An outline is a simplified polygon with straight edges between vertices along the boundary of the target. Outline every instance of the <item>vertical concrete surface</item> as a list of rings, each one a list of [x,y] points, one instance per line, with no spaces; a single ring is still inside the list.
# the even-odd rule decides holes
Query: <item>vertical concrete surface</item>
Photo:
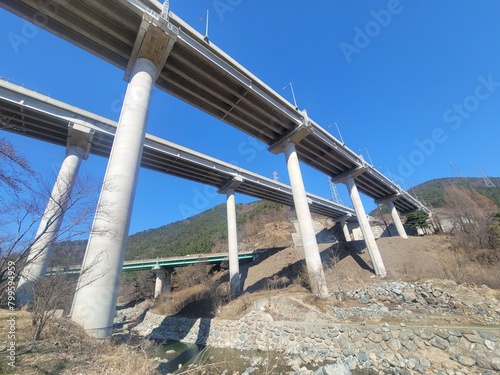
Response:
[[[385,203],[389,210],[394,224],[395,224],[397,231],[399,236],[405,239],[409,238],[408,237],[400,218],[399,213],[398,213],[393,201],[389,200],[385,202]]]
[[[380,252],[367,218],[357,187],[353,178],[351,177],[346,177],[346,182],[351,200],[353,204],[360,227],[363,234],[376,275],[383,277],[387,276],[386,270],[381,257]]]
[[[155,287],[154,298],[156,299],[160,294],[165,293],[170,293],[172,284],[171,280],[171,276],[173,272],[172,268],[159,267],[153,269],[156,275]]]
[[[151,95],[157,74],[157,69],[151,60],[144,58],[138,58],[135,64],[131,79],[127,89],[105,176],[104,182],[86,251],[82,269],[72,307],[72,319],[83,326],[94,337],[102,338],[111,336],[115,313],[118,289],[120,281],[133,204],[143,147]]]
[[[294,203],[304,250],[305,259],[312,291],[317,296],[321,298],[328,298],[328,291],[320,256],[306,194],[301,173],[297,154],[295,146],[292,142],[288,142],[285,146],[285,154],[287,165],[292,191]]]
[[[347,222],[345,219],[341,219],[340,222],[343,232],[345,239],[346,242],[350,242],[351,240],[351,234],[350,234]]]
[[[16,294],[17,302],[19,306],[33,302],[33,283],[37,280],[45,275],[51,252],[51,247],[57,238],[64,216],[69,199],[86,149],[78,145],[69,145],[67,148],[66,156],[62,164],[37,231],[35,238],[27,259],[27,266],[22,270],[18,284]]]
[[[241,293],[241,283],[239,270],[238,249],[237,231],[236,210],[234,189],[229,188],[226,193],[227,197],[227,217],[228,239],[229,264],[230,278],[230,288],[231,294],[237,294]]]

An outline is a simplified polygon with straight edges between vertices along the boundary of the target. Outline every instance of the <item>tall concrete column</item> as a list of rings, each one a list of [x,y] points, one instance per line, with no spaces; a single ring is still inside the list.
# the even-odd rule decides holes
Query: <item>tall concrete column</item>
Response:
[[[235,189],[245,180],[240,176],[235,176],[217,191],[221,194],[226,194],[227,204],[226,202],[227,216],[228,240],[229,268],[230,276],[230,288],[231,294],[236,295],[241,293],[241,279],[239,271],[238,246],[237,233],[236,207],[235,202]]]
[[[22,270],[17,288],[16,296],[18,305],[23,305],[33,302],[33,284],[39,279],[45,275],[50,258],[52,245],[56,241],[73,188],[82,160],[87,158],[91,140],[94,132],[89,129],[78,125],[73,124],[69,126],[69,134],[68,145],[66,151],[66,156],[62,164],[37,231],[35,238],[32,244],[26,261],[28,265]]]
[[[238,248],[237,231],[236,210],[234,189],[227,189],[226,196],[227,194],[227,217],[228,239],[229,266],[230,276],[230,288],[231,294],[239,294],[241,291],[241,283],[239,269]]]
[[[356,212],[356,215],[370,255],[376,275],[383,277],[386,277],[387,273],[376,242],[367,218],[357,187],[353,178],[351,177],[347,177],[346,182],[352,203]]]
[[[116,304],[133,204],[146,130],[146,125],[152,91],[156,80],[170,53],[177,37],[178,29],[169,23],[167,19],[148,14],[144,14],[124,77],[129,82],[109,159],[104,182],[86,251],[76,293],[73,302],[71,315],[73,320],[81,325],[94,337],[103,338],[111,336],[116,308]]]
[[[312,292],[320,298],[324,298],[328,297],[328,291],[320,256],[308,203],[296,150],[294,142],[287,142],[284,149],[296,213],[303,245],[304,253]]]
[[[348,225],[346,219],[341,219],[340,222],[343,232],[346,242],[350,242],[351,240],[351,235],[349,231]]]
[[[164,293],[170,293],[172,284],[171,277],[173,272],[172,268],[159,267],[153,269],[156,275],[154,298],[156,300],[160,294]]]
[[[115,313],[117,296],[125,253],[126,244],[143,147],[151,95],[158,70],[153,62],[145,58],[138,58],[126,94],[107,168],[103,186],[87,247],[80,277],[72,308],[72,319],[83,326],[92,336],[104,338],[111,335]]]
[[[408,237],[400,218],[399,213],[398,213],[393,201],[389,200],[385,202],[385,203],[389,210],[394,224],[397,230],[399,236],[405,239],[409,238]]]

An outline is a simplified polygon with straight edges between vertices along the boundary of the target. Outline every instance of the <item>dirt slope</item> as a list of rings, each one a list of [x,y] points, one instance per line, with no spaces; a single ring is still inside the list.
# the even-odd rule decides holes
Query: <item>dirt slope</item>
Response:
[[[379,238],[377,242],[388,274],[385,280],[374,275],[371,265],[370,257],[363,241],[340,244],[320,244],[320,249],[330,294],[338,296],[362,286],[394,280],[416,281],[421,280],[450,280],[454,283],[480,286],[485,284],[492,288],[500,288],[498,277],[500,273],[500,264],[489,265],[471,261],[464,255],[454,253],[450,248],[448,236],[431,235],[422,237],[411,237],[405,240],[399,237]],[[220,310],[220,316],[236,318],[252,307],[254,302],[264,298],[288,295],[301,295],[300,300],[307,300],[307,276],[304,270],[303,249],[298,247],[272,249],[265,253],[261,259],[252,264],[241,268],[244,292],[242,296]]]

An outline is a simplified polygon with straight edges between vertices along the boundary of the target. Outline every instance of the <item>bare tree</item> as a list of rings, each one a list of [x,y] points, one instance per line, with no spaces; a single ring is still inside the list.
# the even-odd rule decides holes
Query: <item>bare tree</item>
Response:
[[[39,256],[45,252],[49,251],[54,242],[78,238],[89,233],[92,214],[96,205],[100,184],[87,177],[79,178],[74,185],[71,194],[62,202],[56,202],[60,207],[47,215],[46,208],[47,202],[54,201],[49,183],[34,172],[30,167],[26,159],[16,152],[11,142],[4,138],[0,138],[0,200],[0,270],[0,299],[3,299],[8,281],[8,268],[14,264],[15,272],[19,276],[22,271],[38,260]],[[51,225],[63,215],[64,219],[60,227],[52,236],[52,240],[41,247],[37,245],[42,237],[55,228]]]
[[[497,210],[496,205],[490,200],[476,191],[475,189],[453,185],[445,187],[445,199],[446,205],[452,217],[453,223],[452,233],[458,247],[466,251],[481,249],[491,248],[490,231],[493,215]]]
[[[12,143],[5,138],[0,138],[0,187],[5,195],[18,194],[25,189],[30,187],[30,180],[34,178],[35,174],[29,165],[28,161],[14,149]],[[4,197],[0,196],[0,203],[4,203]],[[3,120],[0,117],[0,124]]]
[[[63,269],[56,270],[49,276],[37,279],[30,284],[34,297],[30,309],[32,316],[32,337],[34,341],[39,340],[44,329],[48,321],[60,313],[59,317],[66,316],[70,311],[74,295],[76,291],[92,283],[102,276],[102,273],[98,273],[94,272],[100,261],[99,256],[90,266],[85,269],[80,270],[79,274],[74,274],[68,273]]]

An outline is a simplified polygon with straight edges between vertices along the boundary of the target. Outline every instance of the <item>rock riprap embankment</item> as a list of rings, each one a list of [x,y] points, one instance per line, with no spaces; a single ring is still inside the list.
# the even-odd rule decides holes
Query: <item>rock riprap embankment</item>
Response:
[[[345,292],[345,297],[359,305],[345,308],[328,305],[318,321],[276,320],[265,308],[274,302],[256,303],[256,309],[238,320],[226,320],[222,319],[167,317],[148,312],[143,322],[134,329],[139,335],[162,340],[169,339],[201,344],[215,347],[280,352],[290,365],[293,374],[311,374],[348,373],[356,369],[367,369],[384,374],[489,374],[500,373],[500,304],[487,288],[471,288],[454,285],[435,285],[431,282],[425,283],[392,282],[368,286],[361,289]]]

